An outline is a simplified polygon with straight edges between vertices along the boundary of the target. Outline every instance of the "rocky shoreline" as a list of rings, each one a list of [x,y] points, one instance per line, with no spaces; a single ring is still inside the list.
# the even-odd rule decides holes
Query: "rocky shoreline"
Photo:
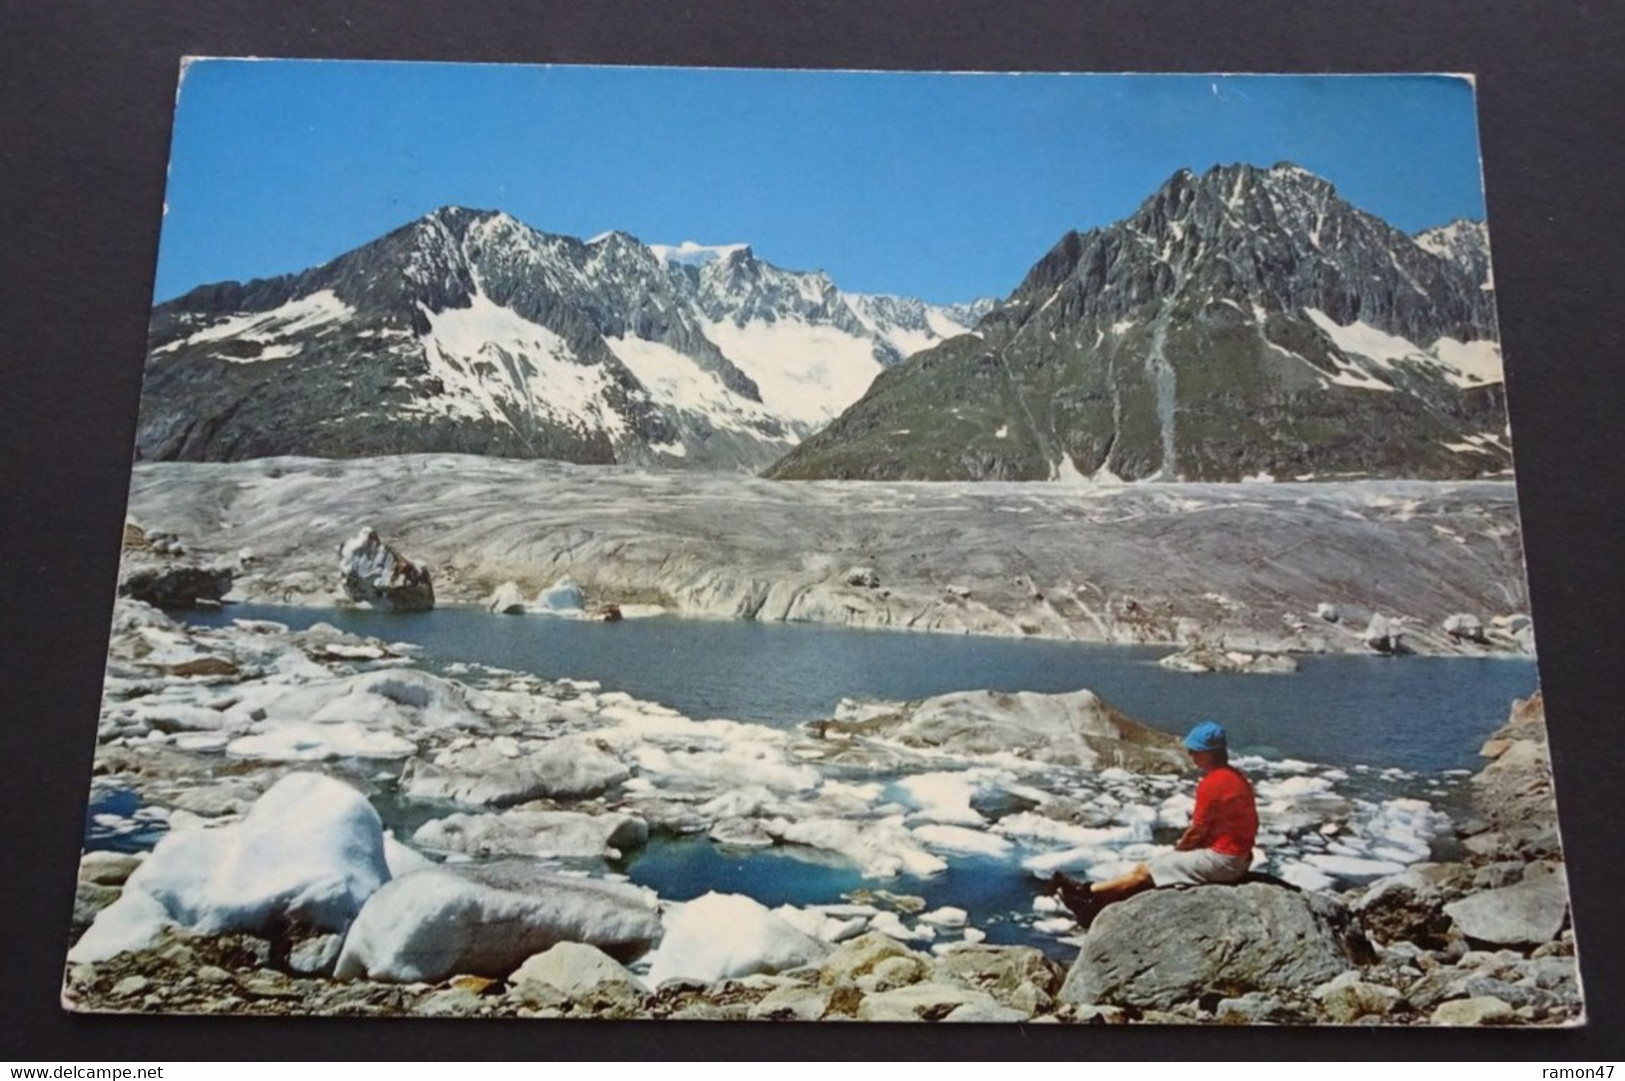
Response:
[[[1250,886],[1155,891],[1111,908],[1084,934],[1035,883],[1056,869],[1102,874],[1163,849],[1190,811],[1176,743],[1083,691],[1061,696],[967,692],[914,703],[850,702],[825,722],[786,732],[729,720],[700,721],[595,686],[472,667],[453,680],[415,669],[409,647],[316,626],[301,632],[250,620],[217,631],[181,626],[140,602],[120,601],[114,628],[92,794],[91,847],[82,862],[64,1004],[87,1011],[460,1016],[981,1021],[1568,1025],[1582,1016],[1539,696],[1519,706],[1485,751],[1494,761],[1463,786],[1481,816],[1453,824],[1421,800],[1346,794],[1347,773],[1300,762],[1247,761],[1261,795],[1260,869],[1274,877]],[[966,856],[1001,859],[1035,880],[1030,910],[1009,916],[1056,948],[986,942],[998,919],[888,888],[773,909],[736,893],[674,901],[626,879],[624,855],[672,837],[702,837],[739,855],[795,849],[853,863],[871,880],[933,881]],[[381,800],[416,809],[397,838],[373,808]],[[1436,839],[1456,833],[1460,860],[1429,863]],[[1208,950],[1214,925],[1228,927],[1225,950]]]
[[[1486,656],[1532,653],[1515,492],[1510,482],[1327,481],[1319,483],[1090,485],[1019,483],[792,482],[447,455],[405,455],[341,461],[287,458],[230,463],[136,463],[129,512],[146,529],[185,539],[183,556],[141,548],[127,554],[122,580],[162,567],[231,572],[228,597],[262,604],[334,604],[333,554],[364,524],[432,573],[438,601],[512,611],[568,578],[599,611],[663,610],[686,617],[811,622],[869,628],[1179,646],[1219,657],[1334,652]]]

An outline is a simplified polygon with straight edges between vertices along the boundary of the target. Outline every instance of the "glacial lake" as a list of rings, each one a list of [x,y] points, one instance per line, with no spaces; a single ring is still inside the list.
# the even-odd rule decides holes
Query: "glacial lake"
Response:
[[[422,646],[419,664],[435,672],[454,662],[470,662],[557,678],[599,681],[606,688],[664,704],[694,719],[726,718],[784,727],[830,716],[842,697],[909,699],[968,689],[1059,693],[1087,687],[1136,720],[1176,734],[1209,717],[1226,724],[1234,750],[1274,758],[1295,758],[1342,767],[1398,768],[1423,773],[1482,768],[1478,747],[1507,719],[1513,698],[1528,697],[1539,685],[1532,658],[1391,657],[1334,655],[1298,657],[1299,671],[1291,675],[1183,674],[1156,665],[1171,648],[838,628],[823,625],[700,620],[663,617],[603,623],[534,616],[495,616],[474,608],[443,608],[424,613],[396,614],[357,609],[231,605],[219,610],[176,613],[197,626],[220,626],[238,618],[275,620],[300,630],[322,620],[349,632]]]
[[[1537,689],[1533,660],[1354,656],[1300,657],[1298,673],[1279,676],[1178,674],[1155,664],[1170,648],[844,629],[817,625],[689,620],[664,616],[609,624],[530,616],[495,616],[473,608],[444,608],[423,614],[391,614],[359,609],[232,605],[221,610],[174,613],[198,626],[222,626],[238,618],[274,620],[300,630],[322,620],[354,633],[420,646],[417,664],[440,673],[462,661],[557,678],[599,681],[604,687],[665,704],[697,719],[726,718],[785,727],[828,716],[842,696],[905,699],[976,688],[1061,692],[1088,687],[1137,720],[1177,733],[1206,716],[1223,720],[1238,751],[1274,759],[1295,758],[1353,771],[1344,790],[1378,800],[1415,794],[1450,812],[1459,804],[1462,774],[1484,765],[1476,750],[1508,717],[1511,701]],[[711,890],[748,895],[769,906],[833,903],[855,889],[883,890],[923,897],[928,906],[958,905],[992,943],[1032,945],[1065,962],[1076,947],[1035,926],[1033,876],[1012,860],[956,853],[940,875],[870,879],[843,857],[796,845],[741,850],[713,843],[705,836],[660,836],[611,868],[673,900],[688,900]],[[114,789],[92,801],[85,846],[130,851],[148,848],[161,836],[162,825],[109,834],[93,823],[99,813],[127,818],[140,810],[133,793]],[[386,791],[374,798],[387,825],[404,835],[447,809],[404,803]],[[1171,843],[1174,834],[1158,829],[1157,843]]]

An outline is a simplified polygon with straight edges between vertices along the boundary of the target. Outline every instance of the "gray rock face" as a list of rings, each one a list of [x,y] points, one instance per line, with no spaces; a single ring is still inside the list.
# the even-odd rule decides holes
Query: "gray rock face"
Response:
[[[383,542],[375,530],[368,526],[341,547],[339,553],[339,572],[343,591],[350,599],[390,611],[426,611],[434,608],[434,592],[429,570],[407,559]]]
[[[865,397],[775,465],[770,475],[786,478],[1046,479],[1077,474],[1136,479],[1236,480],[1262,472],[1277,477],[1356,471],[1380,476],[1459,477],[1503,470],[1511,463],[1508,448],[1481,435],[1505,427],[1504,397],[1498,371],[1464,371],[1445,359],[1444,337],[1495,349],[1494,298],[1468,270],[1343,200],[1329,183],[1296,167],[1236,165],[1174,175],[1128,219],[1085,234],[1069,233],[1035,266],[1007,301],[977,324],[976,335],[951,339],[878,376]],[[1357,322],[1410,342],[1390,361],[1367,356],[1374,349],[1344,331]]]
[[[1568,897],[1566,874],[1558,872],[1525,880],[1515,885],[1474,894],[1445,906],[1444,910],[1468,938],[1495,945],[1538,945],[1555,939],[1560,931],[1567,911]]]
[[[1515,702],[1508,722],[1488,740],[1480,753],[1494,760],[1470,780],[1474,808],[1483,816],[1488,830],[1479,846],[1487,855],[1525,859],[1560,857],[1561,849],[1557,829],[1557,815],[1542,695],[1538,691],[1528,699]],[[1480,837],[1472,837],[1468,843],[1480,841]]]
[[[1252,991],[1299,991],[1325,983],[1368,956],[1369,946],[1359,933],[1348,910],[1327,896],[1300,893],[1264,884],[1150,891],[1106,908],[1093,924],[1058,996],[1064,1002],[1165,1009],[1213,991],[1232,997]]]
[[[456,973],[504,977],[530,957],[561,942],[584,942],[615,958],[630,960],[647,951],[659,934],[660,920],[652,903],[640,889],[621,883],[569,877],[544,871],[526,862],[502,861],[492,863],[434,867],[394,879],[370,898],[349,929],[335,972],[339,979],[358,977],[397,982],[438,981]]]
[[[848,296],[821,273],[786,271],[765,262],[743,245],[703,252],[704,260],[656,249],[618,231],[586,241],[540,232],[500,212],[445,207],[317,268],[272,279],[207,285],[154,308],[137,442],[146,459],[227,460],[288,455],[338,457],[422,451],[731,469],[764,466],[814,426],[806,408],[773,408],[744,369],[755,363],[783,367],[785,351],[759,345],[810,330],[877,370],[956,325],[968,328],[986,307],[950,309],[901,298]],[[689,379],[712,380],[713,398],[702,405],[672,393],[637,363],[653,354],[667,372],[690,364]]]
[[[200,603],[217,603],[231,590],[234,574],[231,567],[176,564],[141,566],[126,571],[119,584],[119,594],[160,608],[171,609],[189,609],[198,607]]]

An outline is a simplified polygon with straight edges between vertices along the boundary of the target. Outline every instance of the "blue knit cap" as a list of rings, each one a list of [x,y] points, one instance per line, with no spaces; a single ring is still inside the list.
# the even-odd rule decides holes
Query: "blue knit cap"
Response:
[[[1224,728],[1215,721],[1205,720],[1194,727],[1184,739],[1183,744],[1189,751],[1205,752],[1222,751],[1227,748],[1227,736]]]

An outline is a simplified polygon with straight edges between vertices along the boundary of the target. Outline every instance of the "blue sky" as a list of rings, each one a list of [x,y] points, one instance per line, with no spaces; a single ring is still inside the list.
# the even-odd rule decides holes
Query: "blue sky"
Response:
[[[338,62],[192,61],[179,94],[155,296],[165,300],[201,283],[266,276],[314,266],[447,203],[505,211],[544,231],[584,237],[619,228],[651,243],[749,243],[769,262],[792,269],[823,269],[848,291],[901,293],[943,302],[1006,294],[1067,229],[1105,225],[1128,214],[1176,170],[1244,160],[1263,166],[1289,159],[1331,180],[1348,200],[1408,231],[1484,213],[1473,94],[1465,80],[1442,77],[964,75]]]

